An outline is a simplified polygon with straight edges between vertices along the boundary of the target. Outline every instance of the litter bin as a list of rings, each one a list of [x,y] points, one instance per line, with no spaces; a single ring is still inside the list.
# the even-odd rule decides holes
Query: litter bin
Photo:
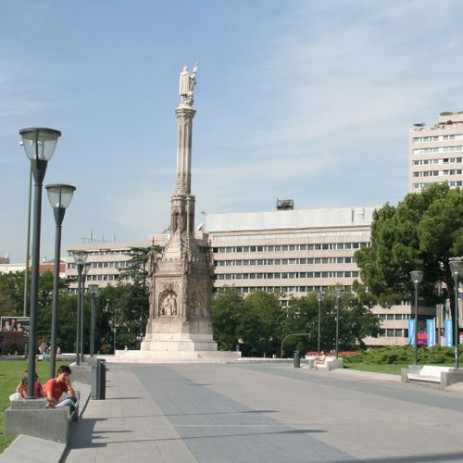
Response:
[[[95,365],[92,366],[91,391],[91,398],[94,400],[105,400],[106,378],[106,366],[103,360],[98,359]]]
[[[294,368],[300,368],[300,352],[299,350],[295,350],[294,352],[293,363]]]

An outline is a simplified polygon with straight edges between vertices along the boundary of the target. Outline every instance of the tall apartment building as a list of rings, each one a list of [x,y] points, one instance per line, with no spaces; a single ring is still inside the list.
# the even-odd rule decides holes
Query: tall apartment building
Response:
[[[215,268],[215,291],[227,286],[235,287],[244,294],[250,293],[258,289],[266,291],[284,294],[282,304],[287,305],[291,296],[300,297],[312,291],[323,290],[327,287],[339,284],[345,287],[351,286],[354,280],[359,278],[359,272],[354,260],[355,251],[369,245],[371,224],[374,207],[357,207],[355,208],[343,208],[300,210],[278,210],[270,212],[224,214],[210,214],[206,215],[205,228],[213,253]]]
[[[409,160],[408,193],[420,192],[424,188],[433,183],[442,183],[446,181],[453,187],[463,187],[463,111],[454,113],[446,112],[440,114],[437,122],[431,127],[427,127],[425,123],[418,123],[413,125],[409,133]]]

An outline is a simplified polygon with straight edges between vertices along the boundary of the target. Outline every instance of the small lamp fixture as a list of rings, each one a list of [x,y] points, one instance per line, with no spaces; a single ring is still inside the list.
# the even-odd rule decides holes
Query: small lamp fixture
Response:
[[[26,154],[31,161],[49,161],[53,155],[57,144],[58,139],[61,135],[61,132],[54,129],[37,127],[35,128],[29,128],[21,129],[19,132],[22,138],[22,143],[26,152]]]
[[[74,250],[76,251],[72,251],[73,258],[75,263],[78,265],[83,265],[86,263],[88,256],[88,252],[84,250]]]
[[[415,285],[419,284],[422,280],[423,276],[423,272],[419,270],[415,270],[410,272],[410,276],[413,283]]]

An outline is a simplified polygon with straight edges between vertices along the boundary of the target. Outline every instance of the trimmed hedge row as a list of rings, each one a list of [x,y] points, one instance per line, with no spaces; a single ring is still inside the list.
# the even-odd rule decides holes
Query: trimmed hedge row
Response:
[[[388,347],[377,347],[351,354],[342,354],[345,364],[354,363],[377,364],[397,364],[408,363],[412,364],[414,361],[414,347],[410,346],[390,346]],[[432,347],[419,347],[418,352],[418,362],[421,364],[452,364],[455,359],[455,351],[453,347],[445,347],[436,346]],[[460,345],[460,356],[462,351]]]

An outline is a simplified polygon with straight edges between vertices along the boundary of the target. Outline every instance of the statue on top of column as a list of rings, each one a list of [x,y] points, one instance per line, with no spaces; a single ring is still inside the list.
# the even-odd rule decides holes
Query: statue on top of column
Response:
[[[195,64],[191,74],[186,66],[184,66],[180,74],[179,89],[180,100],[180,104],[192,106],[194,102],[193,95],[194,97],[194,88],[196,84],[197,65]]]

